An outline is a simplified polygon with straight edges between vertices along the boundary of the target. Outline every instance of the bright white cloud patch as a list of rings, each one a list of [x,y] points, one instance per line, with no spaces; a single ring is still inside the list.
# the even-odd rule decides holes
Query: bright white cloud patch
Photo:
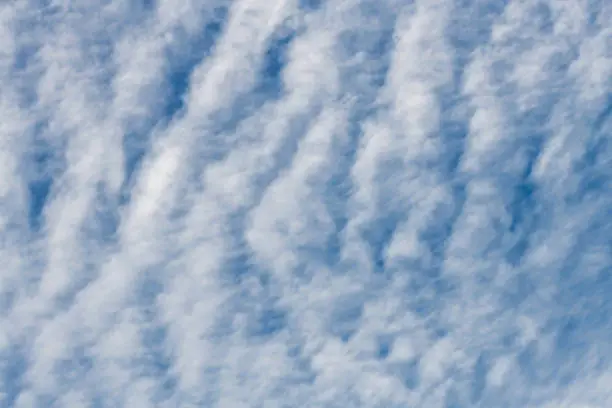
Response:
[[[17,0],[0,4],[0,407],[331,407],[528,407],[607,408],[612,405],[612,302],[612,8],[607,1],[321,0],[182,0],[81,2]]]

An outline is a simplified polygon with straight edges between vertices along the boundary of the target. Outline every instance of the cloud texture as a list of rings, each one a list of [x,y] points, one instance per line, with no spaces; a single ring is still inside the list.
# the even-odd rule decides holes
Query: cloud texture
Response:
[[[612,406],[612,92],[612,5],[604,0],[139,0],[13,0],[0,3],[0,408],[50,407],[391,408],[535,407],[606,408]]]

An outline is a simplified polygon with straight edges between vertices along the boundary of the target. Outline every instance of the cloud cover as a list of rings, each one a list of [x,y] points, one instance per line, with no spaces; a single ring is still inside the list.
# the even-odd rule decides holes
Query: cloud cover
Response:
[[[608,342],[612,323],[612,215],[612,7],[605,0],[421,0],[210,0],[106,1],[16,0],[0,3],[0,407],[443,407],[608,407],[612,402],[612,350]]]

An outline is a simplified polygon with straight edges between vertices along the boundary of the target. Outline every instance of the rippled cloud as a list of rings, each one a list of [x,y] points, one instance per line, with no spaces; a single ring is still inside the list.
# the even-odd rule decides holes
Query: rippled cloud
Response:
[[[502,0],[276,0],[108,0],[104,1],[12,0],[0,4],[0,407],[428,407],[529,407],[608,408],[612,402],[611,296],[612,283],[612,8],[607,1]]]

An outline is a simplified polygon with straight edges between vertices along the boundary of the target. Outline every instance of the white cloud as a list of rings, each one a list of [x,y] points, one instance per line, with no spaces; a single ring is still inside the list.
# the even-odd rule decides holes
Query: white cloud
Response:
[[[154,407],[449,407],[496,406],[608,407],[610,400],[609,294],[610,246],[610,100],[612,71],[610,9],[606,2],[509,1],[498,5],[493,2],[358,0],[336,2],[240,0],[172,0],[133,2],[112,0],[100,3],[13,1],[0,6],[0,407]]]

